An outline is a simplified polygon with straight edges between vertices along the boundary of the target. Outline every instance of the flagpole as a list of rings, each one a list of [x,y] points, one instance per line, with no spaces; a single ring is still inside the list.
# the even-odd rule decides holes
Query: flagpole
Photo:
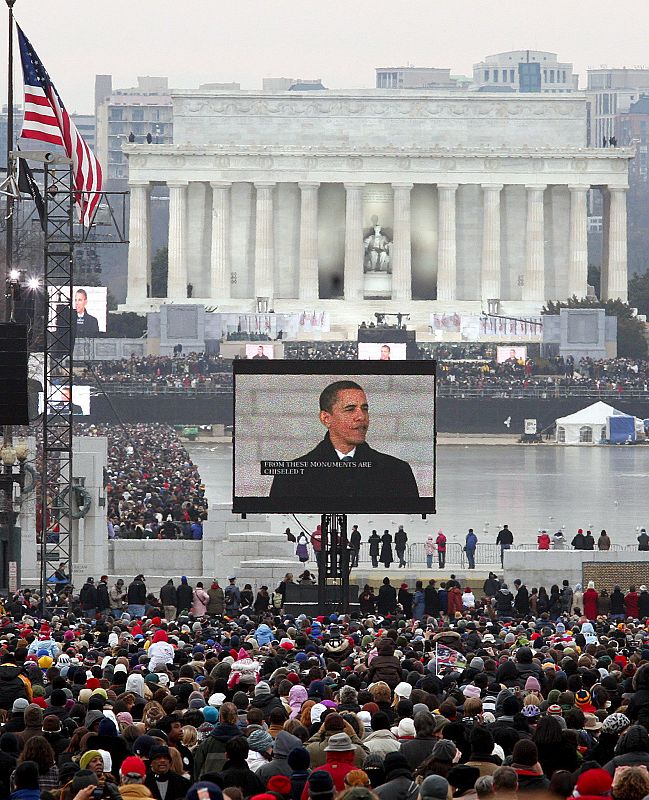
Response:
[[[8,7],[8,54],[7,77],[7,130],[6,155],[7,175],[9,175],[10,165],[10,154],[13,148],[14,118],[13,120],[14,106],[13,63],[13,34],[14,22],[13,9],[16,0],[5,0]],[[6,196],[6,241],[5,245],[6,253],[5,298],[5,321],[10,321],[11,305],[8,301],[7,291],[9,276],[13,266],[13,212],[14,200],[12,195],[9,191]]]
[[[8,7],[8,55],[7,78],[7,129],[6,156],[7,176],[9,176],[10,164],[10,154],[13,148],[14,114],[13,60],[13,32],[14,22],[13,9],[16,0],[5,0]],[[6,237],[5,241],[6,259],[6,265],[3,290],[4,314],[5,323],[11,321],[12,311],[12,304],[9,298],[9,287],[10,275],[13,265],[13,222],[14,200],[11,191],[7,191],[6,198]],[[13,431],[11,426],[4,426],[3,441],[5,445],[10,445],[13,440]]]

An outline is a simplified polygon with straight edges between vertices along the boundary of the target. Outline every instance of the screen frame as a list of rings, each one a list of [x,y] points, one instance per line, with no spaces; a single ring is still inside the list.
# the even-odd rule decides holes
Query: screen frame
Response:
[[[328,513],[363,514],[381,513],[410,514],[436,514],[437,464],[437,385],[436,376],[438,363],[434,360],[368,361],[284,360],[253,360],[235,359],[233,363],[233,412],[232,513],[290,514],[299,513],[322,514]],[[374,498],[369,501],[363,498],[341,498],[339,502],[326,498],[236,496],[235,469],[237,461],[236,413],[237,379],[240,375],[333,375],[352,379],[366,375],[410,375],[426,377],[433,377],[432,454],[432,496],[413,498],[402,501],[397,498]]]

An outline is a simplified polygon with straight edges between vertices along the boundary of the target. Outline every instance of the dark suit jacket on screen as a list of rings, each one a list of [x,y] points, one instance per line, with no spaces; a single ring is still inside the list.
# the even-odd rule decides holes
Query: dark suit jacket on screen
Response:
[[[98,319],[86,312],[83,318],[83,323],[79,325],[79,321],[75,310],[74,314],[75,318],[75,334],[77,338],[93,337],[98,335],[99,333]]]
[[[419,497],[418,487],[410,465],[405,461],[372,449],[366,442],[357,446],[353,459],[353,463],[370,462],[372,466],[355,468],[341,467],[327,467],[307,469],[304,474],[290,475],[275,475],[270,492],[270,498],[287,497],[357,497],[361,498],[369,496],[388,497]],[[323,441],[308,453],[292,462],[325,462],[338,463],[339,459],[327,433]]]

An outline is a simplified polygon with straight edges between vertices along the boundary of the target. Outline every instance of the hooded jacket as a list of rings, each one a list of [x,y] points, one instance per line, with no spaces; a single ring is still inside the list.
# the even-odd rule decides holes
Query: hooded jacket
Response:
[[[163,606],[175,606],[177,597],[176,592],[176,588],[171,579],[165,584],[163,585],[160,591],[160,600]]]
[[[194,779],[199,780],[203,774],[210,772],[220,772],[226,760],[225,746],[228,741],[241,735],[241,730],[237,725],[219,722],[214,727],[212,731],[203,741],[194,752]]]
[[[613,776],[617,767],[622,766],[635,766],[644,765],[649,767],[649,735],[644,727],[637,724],[629,728],[626,733],[622,735],[616,748],[617,755],[603,767]]]
[[[11,711],[13,703],[17,698],[23,698],[31,702],[32,698],[31,684],[26,677],[22,674],[21,669],[18,665],[11,663],[0,664],[0,709]]]
[[[176,607],[179,613],[184,610],[190,611],[193,600],[193,588],[187,583],[187,579],[183,577],[180,584],[177,589],[176,596]]]
[[[276,775],[284,775],[290,778],[293,769],[288,765],[287,759],[290,752],[297,747],[301,747],[302,743],[299,738],[285,731],[281,731],[278,735],[274,743],[272,759],[257,770],[258,777],[266,784],[270,778]]]
[[[402,668],[399,660],[394,654],[394,645],[391,639],[382,639],[377,646],[378,655],[372,660],[369,669],[367,679],[368,684],[383,681],[393,690],[402,679]]]
[[[254,636],[259,646],[269,645],[273,640],[275,638],[269,626],[265,624],[260,624],[256,630]]]
[[[208,595],[208,604],[207,611],[208,615],[223,615],[225,602],[223,589],[216,583],[213,583],[207,593]]]

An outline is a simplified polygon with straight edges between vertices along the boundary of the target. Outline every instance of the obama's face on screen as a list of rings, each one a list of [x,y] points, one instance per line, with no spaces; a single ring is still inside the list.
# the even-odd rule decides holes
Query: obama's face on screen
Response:
[[[332,445],[337,450],[344,453],[351,451],[358,445],[364,443],[369,425],[369,409],[366,395],[362,389],[343,389],[338,391],[329,411],[323,409],[320,413],[320,419],[323,424],[328,429]]]

